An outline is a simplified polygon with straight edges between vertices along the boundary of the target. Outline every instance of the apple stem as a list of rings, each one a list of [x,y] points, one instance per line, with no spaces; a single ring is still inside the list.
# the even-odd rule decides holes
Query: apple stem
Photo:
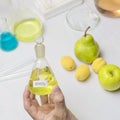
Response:
[[[113,76],[115,74],[112,72],[110,72],[111,76]]]
[[[90,28],[90,26],[88,26],[86,30],[85,31],[84,37],[85,36],[86,38],[87,32]]]

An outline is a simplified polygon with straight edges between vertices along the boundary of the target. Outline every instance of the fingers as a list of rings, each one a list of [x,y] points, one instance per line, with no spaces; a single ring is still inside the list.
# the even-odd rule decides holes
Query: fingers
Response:
[[[24,107],[25,109],[33,119],[35,119],[38,112],[38,108],[40,107],[36,99],[34,94],[31,93],[28,89],[28,87],[26,87],[23,95],[24,103]]]
[[[24,105],[25,109],[29,107],[30,107],[31,103],[30,105],[30,93],[28,89],[28,86],[26,86],[24,92],[23,97],[24,101]]]
[[[44,96],[40,96],[41,100],[41,104],[44,105],[44,104],[48,104],[48,95],[42,95]]]
[[[31,101],[32,100],[35,99],[35,95],[31,93],[30,96]]]
[[[28,86],[26,86],[24,92],[23,96],[24,104],[25,109],[28,109],[34,104],[38,105],[37,101],[35,99],[35,95],[31,93],[28,89]]]
[[[35,99],[35,95],[31,93],[28,89],[28,86],[26,86],[23,96],[24,100],[24,105],[28,107],[30,107],[30,106],[33,102],[31,102]],[[42,104],[47,104],[48,102],[48,95],[43,95],[45,96],[40,96],[41,100],[41,104],[44,105]],[[31,104],[30,104],[30,103],[31,103]]]
[[[51,95],[50,94],[50,98],[51,102],[55,104],[55,108],[57,109],[61,109],[66,108],[65,103],[64,96],[61,90],[57,85],[55,88],[54,86],[54,88]]]

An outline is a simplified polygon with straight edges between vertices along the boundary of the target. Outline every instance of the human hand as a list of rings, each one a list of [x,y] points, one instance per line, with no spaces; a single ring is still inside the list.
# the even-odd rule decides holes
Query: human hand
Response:
[[[28,89],[28,87],[26,87],[23,95],[24,105],[24,107],[25,109],[34,120],[77,120],[73,114],[68,110],[65,104],[65,102],[64,97],[62,92],[58,86],[55,86],[53,90],[51,95],[48,98],[48,95],[42,96],[40,96],[41,100],[41,105],[40,105],[35,97],[35,95],[31,93]]]

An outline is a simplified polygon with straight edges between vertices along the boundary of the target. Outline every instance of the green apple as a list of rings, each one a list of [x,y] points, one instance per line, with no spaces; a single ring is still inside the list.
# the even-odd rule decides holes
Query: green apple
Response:
[[[118,66],[111,64],[107,64],[109,65],[104,65],[100,70],[98,74],[98,76],[99,82],[104,89],[110,91],[114,91],[119,89],[120,87],[120,68]]]
[[[86,34],[87,30],[91,27],[88,27],[85,32],[85,35],[80,38],[80,39],[76,41],[74,48],[74,52],[76,57],[81,61],[85,62],[86,63],[91,63],[98,57],[100,52],[99,47],[99,46],[95,40],[94,39],[92,35],[88,34]]]

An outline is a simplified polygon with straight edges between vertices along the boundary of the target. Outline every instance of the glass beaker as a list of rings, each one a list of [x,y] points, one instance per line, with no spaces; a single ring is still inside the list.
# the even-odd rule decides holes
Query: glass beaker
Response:
[[[79,5],[75,7],[74,7],[68,11],[67,16],[66,14],[66,19],[69,26],[73,29],[79,31],[85,31],[88,26],[90,26],[91,29],[94,29],[98,24],[100,19],[98,15],[95,11],[96,10],[93,10],[87,2],[82,2],[84,3]]]
[[[11,24],[11,32],[12,30],[14,34],[18,40],[25,42],[29,42],[33,41],[39,36],[43,33],[43,23],[42,19],[34,10],[27,8],[24,4],[22,0],[17,3],[15,0],[12,0],[12,3],[15,11],[13,16],[12,14],[10,18],[9,16],[9,24]]]
[[[116,17],[120,17],[120,0],[94,0],[95,4],[96,7],[99,12],[103,15],[109,17],[111,17],[115,18]]]

